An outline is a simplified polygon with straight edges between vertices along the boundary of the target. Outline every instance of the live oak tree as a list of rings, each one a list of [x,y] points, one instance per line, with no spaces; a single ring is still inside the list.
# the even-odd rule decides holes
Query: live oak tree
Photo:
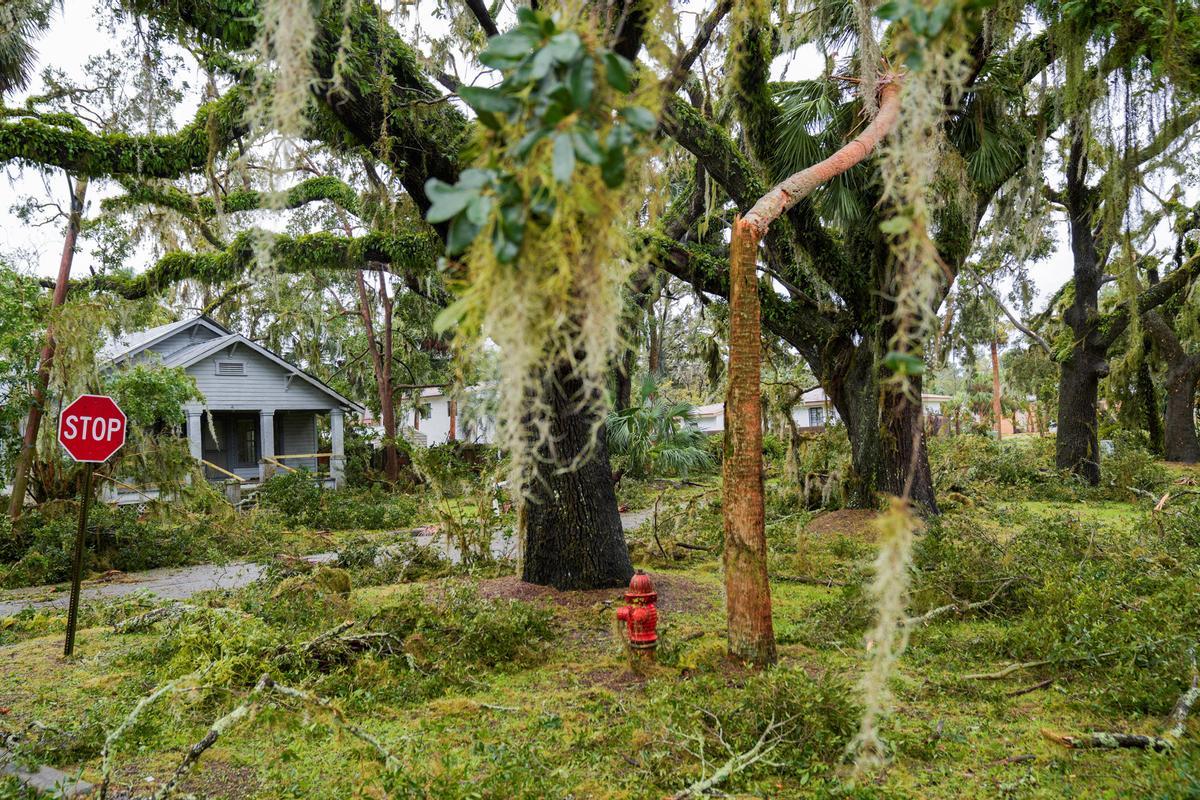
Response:
[[[1127,64],[1143,68],[1170,44],[1171,58],[1184,67],[1197,63],[1195,42],[1175,33],[1196,28],[1196,10],[1189,5],[1155,7],[1153,3],[1072,4],[1006,3],[985,7],[897,2],[879,7],[890,23],[883,42],[917,41],[925,57],[949,57],[958,67],[943,96],[904,106],[935,113],[934,128],[945,135],[945,146],[926,148],[937,159],[935,197],[923,228],[939,265],[924,298],[927,311],[940,305],[972,251],[979,226],[1003,199],[1040,186],[1041,151],[1050,137],[1062,131],[1072,116],[1064,101],[1072,92],[1059,65],[1068,54],[1078,54],[1079,29],[1104,40],[1103,57],[1088,70],[1103,82]],[[877,490],[900,494],[907,486],[916,503],[937,509],[920,434],[921,365],[889,358],[897,333],[897,264],[891,219],[910,217],[888,194],[886,159],[870,159],[792,210],[768,239],[763,268],[773,287],[763,291],[763,325],[798,348],[826,389],[847,427],[853,450],[852,502],[873,507]],[[733,206],[745,212],[770,184],[834,150],[862,124],[861,100],[837,77],[835,59],[819,79],[771,83],[771,65],[786,55],[783,44],[816,43],[825,53],[855,51],[861,38],[852,3],[828,2],[790,18],[765,20],[734,52],[722,94],[697,107],[681,97],[669,97],[663,129],[693,156]],[[664,268],[706,291],[728,295],[718,242],[650,234]],[[912,368],[902,392],[890,378],[896,365]],[[1175,27],[1152,24],[1153,19],[1172,19]],[[923,357],[920,342],[909,355]],[[1145,299],[1156,303],[1165,289]]]
[[[323,142],[338,152],[369,154],[388,171],[418,215],[430,210],[429,179],[455,184],[466,165],[461,152],[476,128],[425,75],[424,61],[386,21],[372,2],[326,5],[311,21],[311,38],[287,66],[299,72],[303,95],[303,137]],[[0,124],[0,160],[56,167],[82,175],[131,181],[130,194],[159,193],[169,201],[179,193],[169,182],[202,174],[237,147],[252,130],[250,110],[266,95],[275,107],[297,86],[280,86],[289,70],[258,74],[243,54],[263,42],[279,64],[281,43],[265,37],[262,25],[281,9],[268,3],[258,8],[236,0],[159,4],[136,0],[112,4],[122,13],[143,15],[156,33],[191,45],[226,88],[200,108],[195,120],[173,134],[141,137],[98,133],[59,117],[32,116]],[[546,462],[538,481],[550,502],[532,503],[527,526],[551,546],[527,548],[526,577],[570,589],[624,583],[631,572],[601,436],[595,437],[595,421],[579,411],[589,386],[578,386],[572,369],[562,364],[547,374],[549,426],[560,449],[554,463]],[[439,222],[432,231],[420,225],[397,231],[373,230],[353,238],[326,232],[293,235],[244,230],[205,250],[169,252],[141,275],[100,274],[80,287],[139,298],[184,280],[215,284],[236,279],[264,260],[283,273],[320,269],[383,270],[416,279],[433,274],[437,252],[451,227]],[[617,3],[595,3],[588,8],[619,59],[636,57],[647,17],[641,8]],[[227,208],[231,196],[250,203],[263,202],[261,193],[244,194],[216,185],[212,201]],[[345,194],[334,181],[302,190],[297,202]]]

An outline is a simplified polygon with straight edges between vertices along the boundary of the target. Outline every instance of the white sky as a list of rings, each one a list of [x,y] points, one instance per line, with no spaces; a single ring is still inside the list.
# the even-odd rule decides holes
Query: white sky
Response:
[[[67,197],[66,181],[60,171],[54,171],[47,180],[52,193],[48,199],[42,176],[33,170],[20,170],[10,166],[0,184],[0,250],[10,255],[17,251],[31,251],[35,258],[34,267],[39,274],[52,277],[56,273],[62,246],[61,224],[34,227],[25,225],[12,213],[12,206],[25,196],[54,200],[65,206]],[[50,31],[37,44],[40,59],[37,73],[50,64],[73,75],[82,75],[82,66],[89,57],[117,47],[110,39],[93,10],[93,0],[66,0]],[[1037,287],[1040,302],[1048,297],[1071,276],[1071,257],[1067,246],[1065,221],[1060,218],[1056,221],[1056,250],[1049,260],[1033,265],[1031,273]],[[819,73],[821,63],[813,50],[811,55],[799,52],[786,69],[790,78],[806,77]],[[91,259],[86,243],[76,258],[75,267],[77,274],[84,273]],[[98,188],[89,195],[89,206],[94,209],[102,196],[119,192],[112,188]],[[144,249],[135,256],[134,268],[140,272],[150,260],[149,249]],[[192,75],[180,75],[193,86],[203,85],[203,76],[196,70]],[[443,27],[443,21],[421,19],[423,27]],[[24,97],[8,99],[9,105],[18,105]],[[40,88],[40,78],[29,89],[36,93]],[[185,116],[194,109],[183,109]]]

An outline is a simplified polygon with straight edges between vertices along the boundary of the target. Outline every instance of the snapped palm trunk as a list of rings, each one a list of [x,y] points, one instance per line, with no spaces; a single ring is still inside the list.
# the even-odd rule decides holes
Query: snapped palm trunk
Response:
[[[771,664],[776,658],[766,560],[762,451],[761,368],[761,329],[757,274],[757,248],[772,222],[822,184],[863,161],[895,123],[899,113],[900,85],[889,81],[881,89],[879,110],[875,118],[855,139],[824,160],[786,178],[761,197],[733,227],[730,270],[730,336],[723,477],[724,559],[729,647],[731,655],[759,665]]]

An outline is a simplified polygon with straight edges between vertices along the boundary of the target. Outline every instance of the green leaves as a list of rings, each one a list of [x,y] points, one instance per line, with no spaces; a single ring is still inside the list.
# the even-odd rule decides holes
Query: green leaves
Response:
[[[924,360],[913,354],[891,351],[884,358],[882,362],[884,367],[894,373],[902,376],[919,375],[924,373],[925,365]]]
[[[446,242],[448,255],[463,253],[484,230],[491,230],[491,244],[499,263],[512,263],[518,258],[528,222],[547,222],[558,206],[552,187],[569,187],[581,166],[599,169],[602,180],[610,189],[620,186],[626,178],[626,157],[640,135],[652,133],[658,122],[650,111],[635,104],[619,108],[617,122],[604,98],[631,92],[634,86],[634,67],[630,61],[606,49],[590,51],[576,31],[562,30],[551,16],[523,7],[517,10],[518,23],[513,29],[490,40],[479,61],[503,73],[503,80],[494,87],[463,87],[457,92],[489,132],[489,168],[464,171],[454,186],[432,178],[425,187],[431,203],[425,218],[432,224],[448,223]],[[534,179],[528,178],[532,166]]]

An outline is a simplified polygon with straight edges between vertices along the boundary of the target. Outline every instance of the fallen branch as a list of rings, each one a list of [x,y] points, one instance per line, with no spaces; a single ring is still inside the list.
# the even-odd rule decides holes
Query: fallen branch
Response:
[[[1015,697],[1025,695],[1041,689],[1047,688],[1053,683],[1054,679],[1050,678],[1039,682],[1031,686],[1010,691],[1005,693],[1004,697]]]
[[[138,632],[148,629],[159,622],[180,616],[186,611],[194,607],[190,604],[182,603],[172,603],[172,604],[151,610],[136,616],[117,622],[113,627],[115,633],[121,634]]]
[[[264,674],[241,703],[212,724],[204,737],[190,748],[170,779],[152,796],[151,800],[166,800],[173,795],[180,783],[195,766],[202,755],[224,734],[255,711],[260,696],[269,693],[315,706],[328,713],[338,727],[371,747],[389,771],[399,771],[401,763],[378,739],[352,723],[346,718],[342,711],[325,698],[307,691],[276,683],[269,675]]]
[[[112,772],[111,751],[115,745],[126,732],[137,720],[145,709],[162,697],[175,690],[179,683],[196,676],[201,673],[192,673],[191,675],[164,683],[149,694],[140,699],[121,724],[107,735],[102,748],[101,757],[102,761],[101,778],[99,789],[99,800],[106,800]]]
[[[836,581],[831,578],[827,579],[814,578],[806,576],[796,575],[771,574],[769,579],[782,581],[823,587],[828,588],[846,586],[846,582]]]
[[[1015,579],[1010,578],[998,586],[991,596],[984,600],[962,605],[955,603],[935,608],[917,617],[910,617],[903,620],[901,624],[911,627],[923,624],[952,612],[961,614],[991,605],[1007,587],[1011,585]]]
[[[997,672],[970,674],[963,677],[967,680],[999,680],[1021,670],[1031,669],[1052,664],[1067,664],[1085,661],[1102,659],[1116,655],[1116,651],[1108,651],[1095,656],[1082,656],[1060,660],[1046,659],[1027,662],[1012,663]]]
[[[753,747],[742,753],[732,753],[727,761],[709,777],[696,782],[675,794],[671,800],[684,800],[706,794],[733,775],[744,770],[758,762],[773,764],[765,759],[782,741],[782,735],[778,732],[790,721],[776,722],[773,718],[771,723],[766,727]]]
[[[1049,740],[1072,749],[1112,749],[1123,748],[1146,749],[1161,752],[1173,749],[1178,741],[1186,732],[1187,717],[1200,697],[1200,670],[1197,665],[1196,651],[1194,646],[1190,651],[1191,663],[1191,682],[1189,688],[1179,697],[1167,719],[1168,728],[1161,736],[1157,736],[1119,732],[1094,732],[1078,735],[1061,734],[1042,728],[1042,735]]]
[[[1060,734],[1043,728],[1041,734],[1049,740],[1071,749],[1110,749],[1123,748],[1146,749],[1162,752],[1173,747],[1173,742],[1163,737],[1122,733],[1098,732],[1079,735]]]

